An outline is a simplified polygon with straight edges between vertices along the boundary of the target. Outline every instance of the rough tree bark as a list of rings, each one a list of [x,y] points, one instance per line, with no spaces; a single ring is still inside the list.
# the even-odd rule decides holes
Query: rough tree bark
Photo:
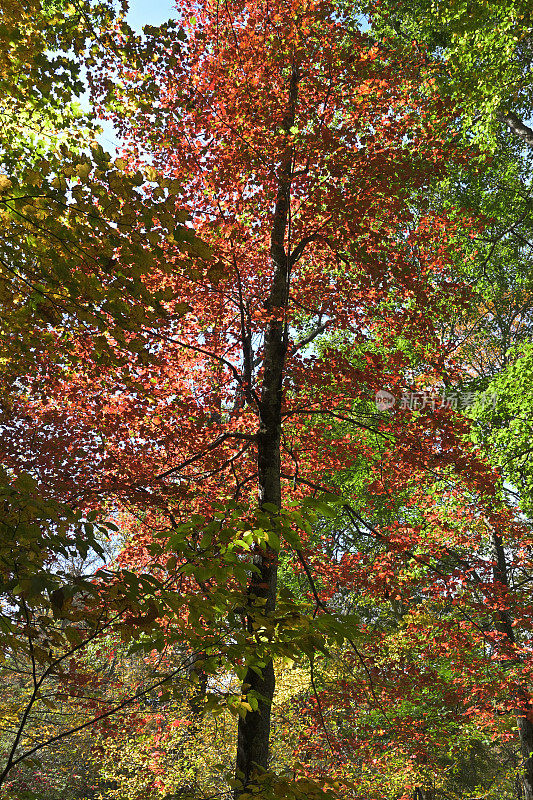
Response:
[[[533,147],[533,129],[526,125],[514,112],[511,111],[506,113],[499,113],[496,115],[498,120],[504,123],[513,134],[519,138],[530,147]]]
[[[263,358],[263,374],[259,408],[259,429],[257,435],[257,457],[259,500],[260,506],[269,505],[281,509],[281,465],[280,454],[283,380],[287,347],[287,326],[285,316],[289,293],[290,273],[290,255],[284,244],[289,218],[290,197],[293,162],[293,152],[290,146],[285,151],[280,167],[279,180],[272,227],[270,253],[273,269],[273,276],[269,294],[264,303],[265,309],[273,315],[265,331]],[[236,767],[236,777],[247,787],[253,780],[255,771],[268,768],[271,707],[275,686],[273,662],[269,661],[260,675],[249,668],[244,680],[243,693],[253,690],[262,696],[257,711],[248,712],[245,717],[239,719]],[[257,597],[265,601],[264,609],[267,614],[275,611],[278,567],[276,552],[268,547],[266,552],[256,552],[254,562],[259,571],[251,576],[248,592],[251,606]],[[297,66],[293,65],[289,85],[287,110],[280,126],[288,133],[294,124],[300,75]],[[252,632],[253,610],[247,620],[248,629]],[[242,795],[242,789],[235,789],[235,799]]]
[[[432,789],[425,789],[418,787],[414,791],[413,796],[413,800],[434,800],[434,793]]]
[[[521,776],[524,800],[533,800],[533,723],[524,713],[520,713],[517,717],[521,753],[523,760],[522,772]],[[493,579],[509,589],[508,574],[506,556],[502,538],[496,529],[490,525],[494,563],[493,572]],[[509,643],[514,645],[515,639],[512,614],[507,610],[498,612],[498,618],[495,628],[504,635]],[[523,696],[519,699],[525,705],[531,705],[531,696],[524,690]]]

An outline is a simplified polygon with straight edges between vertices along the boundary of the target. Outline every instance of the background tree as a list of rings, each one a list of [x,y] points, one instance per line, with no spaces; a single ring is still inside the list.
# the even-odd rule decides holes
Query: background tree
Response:
[[[456,105],[454,125],[443,119],[451,137],[463,136],[466,141],[477,141],[482,151],[475,173],[456,175],[436,192],[436,208],[459,202],[468,205],[479,218],[481,226],[472,246],[462,241],[459,251],[473,254],[469,280],[480,297],[479,315],[468,310],[465,317],[456,317],[451,324],[464,360],[463,388],[475,392],[486,388],[493,377],[506,368],[513,344],[530,339],[530,293],[529,289],[531,208],[530,203],[530,146],[533,142],[528,122],[531,115],[530,47],[531,27],[528,9],[518,3],[471,4],[467,7],[419,3],[366,5],[374,36],[381,47],[408,52],[413,41],[426,58],[421,77],[428,91],[437,91],[440,98],[449,97]],[[517,555],[522,547],[527,547],[528,536],[512,545],[512,535],[493,529],[494,579],[513,591],[521,584],[513,577],[528,569],[526,562]],[[530,757],[532,732],[526,697],[523,712],[519,717],[522,755],[525,768],[524,789],[528,798],[533,791],[533,765]],[[476,441],[497,441],[501,417],[491,416],[495,427],[490,433],[491,409],[485,409],[481,414],[484,432]],[[487,451],[508,478],[511,453],[496,455],[490,447]],[[515,645],[513,632],[509,626],[519,624],[509,610],[505,636]],[[528,624],[517,638],[528,637]],[[503,629],[503,622],[497,616],[493,624]],[[457,264],[459,273],[465,274],[464,266]],[[498,379],[493,391],[500,391]],[[482,154],[490,151],[490,160]]]
[[[2,4],[2,83],[0,157],[0,213],[2,220],[0,259],[2,425],[9,417],[12,402],[24,394],[31,379],[40,396],[46,398],[46,387],[39,385],[37,365],[42,358],[56,375],[68,375],[82,355],[75,337],[90,340],[90,350],[101,363],[116,364],[135,353],[148,360],[142,337],[143,327],[157,325],[166,315],[157,296],[141,279],[162,242],[186,220],[176,209],[172,186],[158,187],[139,171],[128,172],[124,162],[112,160],[94,140],[97,131],[94,114],[82,114],[75,98],[84,90],[80,77],[85,67],[98,66],[109,51],[128,59],[142,44],[124,24],[123,14],[107,3],[51,4]],[[110,628],[110,600],[117,623],[124,617],[124,584],[117,580],[114,597],[100,595],[98,613],[94,608],[96,585],[91,582],[91,569],[80,575],[65,567],[66,559],[85,560],[88,553],[104,555],[95,532],[101,524],[85,510],[53,500],[41,481],[37,481],[5,462],[1,474],[1,563],[3,679],[9,701],[4,720],[1,786],[7,786],[26,757],[87,723],[89,715],[85,704],[102,702],[95,717],[128,698],[102,697],[97,676],[92,678],[93,696],[79,700],[80,686],[87,680],[86,665],[75,667],[75,659]],[[202,246],[188,232],[188,253]],[[30,437],[38,435],[28,416],[23,422]],[[136,599],[146,598],[147,585]],[[115,269],[119,253],[122,269]],[[70,702],[70,715],[62,708]]]
[[[374,775],[357,776],[352,763],[371,763],[371,748],[384,741],[400,753],[384,762],[388,779],[427,795],[437,778],[432,750],[467,728],[468,713],[478,712],[482,728],[510,711],[504,693],[527,676],[527,657],[518,663],[501,630],[509,593],[488,552],[491,528],[506,526],[506,544],[517,552],[527,536],[499,499],[498,480],[460,440],[468,427],[459,416],[425,407],[377,414],[372,401],[377,389],[424,390],[463,383],[467,347],[454,362],[455,336],[468,321],[466,282],[453,250],[472,255],[460,240],[465,229],[476,238],[485,223],[458,209],[443,209],[428,191],[445,171],[472,158],[447,131],[459,116],[419,85],[429,60],[415,48],[399,54],[352,29],[351,20],[328,2],[280,3],[266,9],[241,1],[222,8],[209,2],[182,6],[184,28],[170,41],[150,30],[143,50],[120,31],[103,55],[109,71],[90,75],[91,87],[131,141],[131,151],[113,164],[96,146],[94,179],[83,147],[63,149],[66,164],[52,179],[45,235],[26,239],[18,274],[35,282],[44,269],[61,313],[42,324],[52,343],[68,343],[68,357],[31,352],[31,373],[18,382],[4,418],[3,457],[12,474],[31,470],[42,492],[83,509],[106,508],[129,540],[117,564],[129,568],[93,608],[118,608],[120,632],[129,643],[121,674],[134,676],[141,704],[160,665],[176,681],[155,703],[182,703],[192,657],[200,675],[220,676],[223,688],[213,692],[215,677],[202,677],[206,711],[230,710],[238,719],[236,796],[247,797],[252,789],[295,797],[320,795],[316,781],[348,795],[379,790]],[[297,782],[285,755],[274,755],[285,775],[268,774],[275,662],[282,656],[309,661],[309,683],[294,696],[316,723],[315,740],[330,747],[309,748]],[[108,777],[141,793],[177,788],[147,766],[159,744],[148,722],[148,746],[135,748],[139,769],[131,781],[106,765]],[[311,511],[332,514],[330,506],[309,498],[325,489],[344,496],[336,529],[308,525]],[[6,217],[12,227],[8,265],[14,263],[20,224],[12,175],[5,179]],[[31,581],[21,597],[43,624],[63,630],[51,600],[33,597]],[[95,687],[89,700],[106,709],[125,687]],[[332,680],[341,658],[354,674],[344,682],[343,707]],[[73,246],[86,231],[80,220],[92,219],[96,233],[79,259]],[[365,691],[367,707],[351,730],[336,707],[360,708]],[[384,736],[375,725],[386,706],[398,708]],[[436,333],[446,317],[457,321],[444,348]],[[377,735],[361,757],[356,737],[375,728]],[[512,601],[527,626],[528,611],[521,594]],[[209,249],[196,241],[186,221],[191,220]],[[134,671],[136,647],[148,654]],[[35,227],[32,209],[23,212],[24,224]],[[51,268],[63,263],[65,287]],[[94,668],[89,649],[79,665]],[[120,197],[105,211],[109,190]],[[36,633],[17,627],[33,645]],[[527,635],[518,642],[528,656]],[[331,771],[344,787],[332,786]],[[489,326],[478,335],[489,342]]]
[[[433,81],[437,85],[441,96],[452,98],[460,113],[465,129],[484,143],[489,135],[494,145],[496,133],[503,128],[511,139],[515,138],[521,145],[533,145],[532,132],[528,125],[532,104],[531,64],[532,52],[530,8],[523,0],[505,0],[490,3],[478,2],[467,5],[418,1],[414,3],[388,2],[357,4],[357,8],[368,14],[372,25],[372,34],[387,47],[410,48],[413,43],[425,62],[424,74],[429,86]]]
[[[250,527],[244,538],[232,540],[237,555],[231,567],[238,580],[248,579],[248,597],[236,607],[247,622],[233,669],[242,680],[245,699],[239,721],[236,794],[259,778],[253,768],[268,768],[269,711],[274,689],[272,657],[296,638],[300,648],[317,648],[321,638],[306,639],[296,627],[305,618],[293,612],[292,635],[288,599],[275,606],[281,533],[308,566],[306,548],[280,522],[281,491],[298,498],[330,484],[332,475],[351,461],[368,460],[367,482],[384,506],[428,470],[455,469],[482,494],[492,479],[463,456],[446,414],[386,417],[377,437],[389,443],[378,451],[388,457],[390,477],[383,482],[382,464],[365,432],[377,421],[368,401],[383,387],[400,390],[415,377],[419,387],[438,383],[446,360],[432,325],[461,299],[446,246],[460,223],[434,214],[414,216],[410,204],[414,190],[430,184],[441,164],[463,156],[433,136],[433,100],[417,93],[421,64],[405,66],[379,51],[328,3],[279,5],[268,10],[242,3],[222,9],[208,4],[184,8],[186,44],[177,37],[173,54],[156,53],[147,77],[160,87],[161,102],[155,120],[136,115],[130,128],[133,166],[149,149],[155,171],[184,189],[177,202],[191,214],[196,229],[217,256],[202,266],[168,252],[147,280],[164,286],[172,325],[152,331],[153,366],[130,362],[126,370],[103,370],[85,349],[83,369],[64,381],[42,368],[54,405],[44,407],[35,391],[20,409],[45,423],[49,434],[36,444],[7,432],[5,448],[9,463],[30,466],[66,498],[83,488],[86,503],[103,494],[141,516],[141,526],[121,558],[138,571],[153,556],[170,558],[171,569],[196,580],[204,631],[214,624],[206,606],[221,594],[222,579],[215,566],[228,547],[217,528],[198,518],[196,530],[179,525],[194,509],[216,521],[232,499],[244,503],[232,513]],[[441,525],[428,533],[402,518],[400,548],[439,547],[437,534],[455,541],[457,527]],[[315,631],[343,637],[334,614],[321,614],[315,597]],[[390,517],[381,533],[386,539],[381,557],[385,565],[396,537]],[[152,549],[155,529],[169,536],[170,549]],[[128,89],[123,105],[143,75],[127,69]],[[216,624],[233,619],[225,599]],[[374,519],[376,501],[368,493],[367,523]],[[319,542],[315,561],[331,556]],[[418,497],[425,516],[432,513],[432,504]],[[255,511],[254,482],[259,481],[259,511]],[[131,388],[149,385],[152,390],[141,395]],[[72,450],[59,445],[60,431]],[[65,429],[65,414],[77,424]],[[345,429],[331,422],[346,417]]]

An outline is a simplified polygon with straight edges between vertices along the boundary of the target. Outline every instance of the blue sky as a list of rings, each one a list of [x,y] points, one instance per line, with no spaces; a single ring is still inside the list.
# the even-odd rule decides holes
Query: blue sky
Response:
[[[128,22],[137,32],[141,32],[144,25],[158,25],[178,15],[173,0],[129,0],[129,5]],[[120,146],[120,142],[115,131],[110,123],[105,121],[101,121],[102,134],[97,137],[103,148],[113,155]],[[83,105],[83,99],[81,101]]]
[[[129,7],[128,22],[134,29],[140,32],[144,25],[157,25],[171,18],[175,18],[177,15],[173,0],[129,0]]]

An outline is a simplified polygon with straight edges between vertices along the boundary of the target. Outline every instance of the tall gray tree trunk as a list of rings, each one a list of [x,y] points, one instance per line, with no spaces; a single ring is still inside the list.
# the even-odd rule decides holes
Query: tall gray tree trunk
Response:
[[[269,505],[281,509],[281,464],[280,457],[282,396],[287,340],[287,321],[282,318],[288,302],[290,275],[289,253],[284,245],[289,216],[293,153],[290,146],[285,151],[280,167],[278,188],[274,212],[270,252],[273,269],[273,275],[269,294],[264,303],[265,310],[275,316],[268,324],[265,334],[263,356],[263,373],[259,409],[259,429],[257,435],[257,458],[259,506]],[[271,705],[275,688],[274,668],[271,659],[259,675],[252,669],[248,670],[244,680],[243,693],[252,690],[263,696],[256,711],[248,712],[244,718],[239,718],[236,766],[236,776],[247,788],[254,779],[254,771],[268,769]],[[251,607],[255,597],[265,600],[264,610],[267,614],[273,612],[276,606],[277,574],[278,565],[276,552],[267,547],[266,551],[257,552],[254,556],[254,563],[259,570],[251,576],[248,592]],[[293,66],[289,86],[287,110],[281,124],[286,133],[294,125],[300,75],[297,67]],[[246,623],[252,633],[253,611],[252,607]],[[241,795],[243,789],[235,789],[235,799]]]
[[[435,795],[432,789],[425,789],[420,787],[416,787],[414,791],[413,796],[413,800],[434,800]]]
[[[521,779],[522,783],[524,800],[533,800],[533,722],[526,717],[525,712],[517,717],[517,721],[522,759]],[[506,557],[502,539],[500,535],[493,526],[489,525],[491,533],[494,564],[493,571],[493,579],[505,587],[509,587]],[[498,619],[495,627],[504,635],[510,644],[514,644],[515,640],[512,615],[508,610],[498,612]],[[524,705],[531,702],[531,696],[525,690],[523,695],[520,699]]]

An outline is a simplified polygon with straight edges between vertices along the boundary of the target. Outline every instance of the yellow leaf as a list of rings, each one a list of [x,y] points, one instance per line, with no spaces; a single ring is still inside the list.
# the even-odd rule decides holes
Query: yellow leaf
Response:
[[[89,163],[79,164],[76,168],[76,173],[80,178],[84,180],[88,177],[90,173],[92,168]]]
[[[0,194],[9,191],[9,190],[12,186],[13,185],[11,180],[5,175],[0,175]]]

